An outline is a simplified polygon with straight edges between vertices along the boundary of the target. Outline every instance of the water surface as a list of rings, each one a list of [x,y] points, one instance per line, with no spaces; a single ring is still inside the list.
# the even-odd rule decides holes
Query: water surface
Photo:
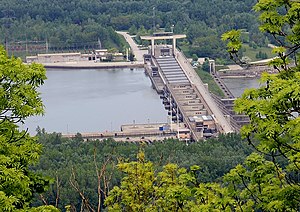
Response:
[[[164,108],[160,98],[156,91],[152,89],[150,79],[144,73],[144,69],[132,69],[84,70],[58,70],[50,69],[46,71],[48,78],[40,90],[45,107],[45,116],[29,118],[26,122],[26,127],[28,127],[30,132],[34,133],[37,126],[45,128],[47,132],[61,132],[65,133],[86,132],[93,132],[119,130],[121,125],[130,123],[167,122],[167,112]]]
[[[260,86],[258,78],[224,78],[223,80],[226,85],[235,97],[240,97],[244,91],[246,89],[253,88],[257,88]]]

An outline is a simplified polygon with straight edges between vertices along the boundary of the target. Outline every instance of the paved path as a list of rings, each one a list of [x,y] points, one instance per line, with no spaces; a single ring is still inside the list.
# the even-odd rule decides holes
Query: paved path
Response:
[[[230,124],[226,119],[221,111],[218,107],[214,100],[212,98],[209,92],[205,87],[203,83],[193,68],[190,64],[186,59],[182,52],[177,51],[176,49],[176,57],[186,74],[190,80],[196,87],[202,96],[207,105],[209,105],[210,108],[218,123],[221,127],[222,128],[224,133],[227,133],[234,132]]]
[[[123,36],[130,46],[133,53],[135,55],[136,61],[137,62],[139,63],[144,61],[143,56],[143,55],[148,53],[148,51],[146,50],[141,50],[130,35],[126,32],[117,31],[117,33]]]

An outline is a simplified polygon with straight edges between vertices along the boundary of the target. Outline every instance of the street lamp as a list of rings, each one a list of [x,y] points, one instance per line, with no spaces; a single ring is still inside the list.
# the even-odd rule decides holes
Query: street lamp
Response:
[[[174,23],[171,27],[171,31],[173,34],[174,27]]]

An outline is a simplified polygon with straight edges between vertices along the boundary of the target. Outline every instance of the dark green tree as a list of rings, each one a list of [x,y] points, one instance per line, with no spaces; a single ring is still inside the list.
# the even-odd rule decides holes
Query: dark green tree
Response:
[[[268,64],[278,72],[277,74],[263,74],[261,81],[264,86],[258,89],[251,89],[246,91],[235,103],[237,111],[247,114],[251,120],[250,124],[243,127],[241,133],[258,152],[250,156],[244,165],[239,165],[224,178],[229,181],[230,187],[236,190],[236,198],[239,203],[243,205],[247,205],[252,209],[268,211],[298,211],[300,204],[300,181],[298,177],[300,173],[300,138],[299,140],[300,120],[299,116],[300,108],[299,96],[300,84],[299,46],[300,38],[300,18],[299,14],[300,10],[300,2],[296,1],[261,0],[253,7],[256,11],[261,13],[260,16],[261,23],[260,30],[272,35],[276,41],[278,47],[272,50],[279,56]],[[237,52],[241,46],[239,39],[240,31],[231,31],[223,35],[223,40],[229,40],[228,46],[228,50],[232,58],[239,62]]]
[[[41,65],[35,64],[29,65],[24,65],[20,59],[13,58],[8,58],[4,49],[0,46],[0,211],[39,210],[34,208],[30,208],[30,203],[34,193],[41,193],[45,191],[49,185],[50,180],[29,170],[29,167],[37,162],[41,153],[41,145],[36,142],[36,138],[30,136],[28,132],[19,130],[19,125],[22,124],[27,117],[43,113],[43,105],[37,89],[45,81],[45,70]],[[44,209],[50,211],[55,211],[55,207],[45,207]]]
[[[260,29],[264,32],[271,34],[279,44],[273,51],[278,54],[278,58],[271,60],[270,65],[279,72],[275,74],[263,74],[261,81],[264,85],[260,88],[247,90],[235,103],[236,111],[247,114],[250,118],[250,123],[242,128],[241,133],[248,143],[256,149],[243,163],[238,165],[222,178],[224,179],[219,183],[199,183],[193,175],[198,168],[191,167],[190,171],[183,169],[177,169],[177,165],[171,164],[167,165],[165,170],[155,175],[150,164],[140,161],[129,163],[121,163],[120,167],[126,174],[121,183],[121,188],[115,187],[107,201],[109,209],[132,210],[132,206],[141,211],[155,211],[159,210],[186,211],[299,211],[300,203],[300,116],[300,66],[299,62],[300,38],[300,2],[292,0],[281,1],[277,0],[259,0],[253,9],[259,12],[262,23]],[[222,38],[229,41],[228,50],[232,58],[239,63],[244,62],[238,58],[238,52],[241,47],[240,32],[235,30],[224,34]],[[169,208],[169,201],[173,203],[178,208]]]
[[[202,70],[209,73],[210,72],[210,68],[209,59],[208,61],[207,57],[202,65]]]

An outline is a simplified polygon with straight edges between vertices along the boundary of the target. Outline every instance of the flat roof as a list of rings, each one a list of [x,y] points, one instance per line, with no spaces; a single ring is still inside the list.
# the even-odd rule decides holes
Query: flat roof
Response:
[[[196,115],[198,116],[194,116],[188,117],[191,122],[207,121],[213,121],[213,117],[210,115]]]
[[[99,49],[95,50],[95,52],[107,52],[109,50],[107,49]]]
[[[186,38],[186,35],[184,34],[178,34],[174,35],[164,35],[154,36],[156,35],[152,36],[151,35],[149,36],[141,36],[141,39],[144,40],[153,40],[151,39],[157,40],[172,39],[176,38],[174,39]]]
[[[26,59],[37,59],[37,56],[26,56]]]
[[[74,53],[58,53],[44,54],[38,54],[39,57],[44,56],[63,56],[61,55],[68,56],[77,55],[81,55],[81,53],[80,52],[76,52]]]

